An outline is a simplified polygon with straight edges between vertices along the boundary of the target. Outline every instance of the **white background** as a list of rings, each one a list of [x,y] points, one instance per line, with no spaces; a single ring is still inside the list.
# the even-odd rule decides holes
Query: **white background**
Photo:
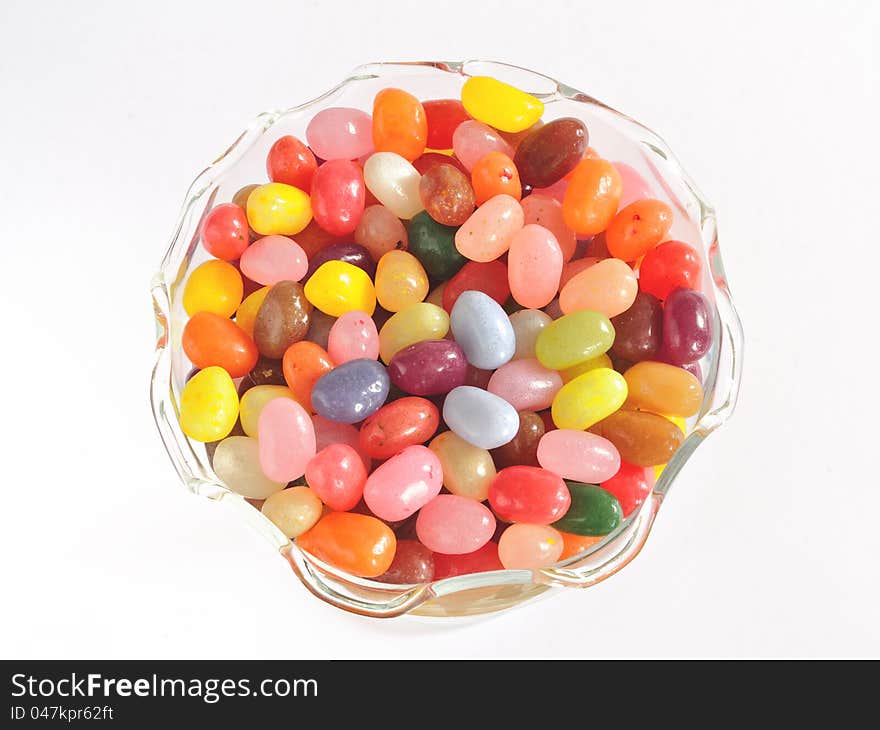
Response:
[[[7,657],[365,657],[880,656],[880,530],[878,526],[878,231],[877,2],[594,2],[157,2],[5,2],[0,5],[0,228],[3,395],[0,524],[0,655]],[[151,422],[147,387],[154,333],[148,283],[163,253],[187,185],[261,110],[292,105],[324,91],[366,60],[499,59],[541,70],[628,112],[662,134],[719,211],[722,251],[748,342],[739,411],[697,452],[672,491],[645,550],[624,572],[586,592],[571,591],[487,620],[370,622],[332,609],[308,595],[268,545],[219,507],[187,494],[178,482]]]

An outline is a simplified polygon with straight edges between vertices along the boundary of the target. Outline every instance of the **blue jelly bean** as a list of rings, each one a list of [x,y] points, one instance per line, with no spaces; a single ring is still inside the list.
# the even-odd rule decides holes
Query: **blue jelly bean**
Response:
[[[456,301],[450,314],[450,327],[456,341],[462,348],[469,363],[480,369],[495,369],[511,360],[514,354],[516,346],[515,334],[508,315],[496,301],[481,291],[468,290],[462,293]]]
[[[347,361],[325,374],[316,382],[311,395],[312,406],[319,415],[331,421],[352,424],[363,420],[379,410],[388,397],[390,386],[390,379],[384,366],[375,360],[363,358]]]
[[[493,449],[508,443],[515,437],[519,428],[519,415],[512,405],[498,396],[473,386],[459,386],[450,391],[446,397],[443,408],[443,419],[452,431],[469,443],[484,449]]]

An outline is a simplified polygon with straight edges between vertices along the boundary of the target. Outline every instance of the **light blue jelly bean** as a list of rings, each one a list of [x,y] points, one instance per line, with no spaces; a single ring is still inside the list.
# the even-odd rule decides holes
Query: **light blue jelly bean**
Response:
[[[452,431],[469,443],[484,449],[491,449],[499,447],[511,441],[516,435],[519,428],[519,416],[514,407],[502,398],[482,389],[471,386],[459,386],[450,391],[446,397],[443,408],[443,419]]]
[[[331,421],[352,424],[363,420],[380,409],[388,397],[390,386],[390,378],[384,366],[375,360],[363,358],[347,361],[325,374],[316,382],[311,395],[312,405],[318,414]]]
[[[495,369],[511,360],[516,348],[515,334],[508,315],[496,301],[482,292],[469,290],[462,293],[456,301],[450,314],[450,326],[455,340],[462,348],[469,363],[480,369]]]

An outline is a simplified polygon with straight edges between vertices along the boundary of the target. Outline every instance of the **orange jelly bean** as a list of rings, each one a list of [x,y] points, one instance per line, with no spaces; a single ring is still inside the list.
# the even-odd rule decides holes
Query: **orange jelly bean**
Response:
[[[518,200],[522,198],[522,188],[519,174],[513,161],[507,154],[497,151],[492,151],[481,157],[471,171],[471,181],[475,196],[477,205],[481,205],[488,200],[496,195],[504,193]]]
[[[664,239],[672,224],[673,216],[671,208],[661,201],[653,199],[641,199],[628,205],[617,213],[605,231],[605,243],[612,256],[625,261],[635,261],[652,249]]]
[[[298,546],[320,559],[339,569],[360,577],[369,578],[377,577],[389,569],[396,551],[396,538],[391,528],[375,517],[351,512],[330,512],[309,530],[297,538]]]
[[[282,363],[282,368],[285,380],[296,401],[311,412],[315,412],[311,402],[311,396],[315,383],[325,374],[334,368],[333,363],[325,349],[310,341],[302,340],[291,345],[284,353]]]
[[[558,560],[564,560],[570,557],[580,554],[599,542],[604,539],[604,536],[583,536],[560,531],[563,538],[563,551]]]
[[[654,361],[643,361],[629,368],[624,375],[628,390],[627,407],[645,410],[658,414],[668,416],[690,417],[699,412],[703,399],[703,389],[699,380],[691,373],[677,366]]]
[[[195,367],[202,369],[212,366],[222,367],[233,378],[243,377],[255,367],[259,354],[253,339],[237,324],[231,320],[211,312],[198,312],[191,317],[185,326],[182,336],[182,348]]]
[[[564,197],[562,210],[565,223],[569,228],[582,235],[595,235],[605,230],[617,212],[623,189],[621,175],[609,161],[601,159],[586,158],[581,160],[570,175]]]
[[[393,152],[411,161],[422,155],[426,147],[428,128],[425,110],[417,98],[400,89],[388,88],[379,92],[374,99],[372,125],[374,148],[376,152]]]

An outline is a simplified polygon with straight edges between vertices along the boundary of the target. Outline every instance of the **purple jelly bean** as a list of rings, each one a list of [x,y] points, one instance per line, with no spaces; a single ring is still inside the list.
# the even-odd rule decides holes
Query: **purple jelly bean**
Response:
[[[663,357],[670,363],[680,365],[697,361],[707,353],[712,343],[712,316],[711,307],[704,295],[697,291],[689,289],[676,289],[668,295],[664,303],[663,322]]]
[[[405,392],[419,396],[442,395],[465,383],[468,367],[464,352],[458,344],[450,340],[428,340],[413,344],[399,351],[391,360],[388,366],[389,375],[392,383]]]
[[[333,422],[353,424],[361,421],[379,410],[388,397],[390,386],[390,379],[384,366],[375,360],[363,358],[348,361],[336,367],[317,380],[312,391],[311,398],[312,404],[317,414]]]
[[[322,264],[332,260],[344,261],[362,269],[373,279],[376,273],[376,264],[365,247],[352,243],[336,243],[321,250],[310,259],[307,273],[300,283],[304,284]]]

